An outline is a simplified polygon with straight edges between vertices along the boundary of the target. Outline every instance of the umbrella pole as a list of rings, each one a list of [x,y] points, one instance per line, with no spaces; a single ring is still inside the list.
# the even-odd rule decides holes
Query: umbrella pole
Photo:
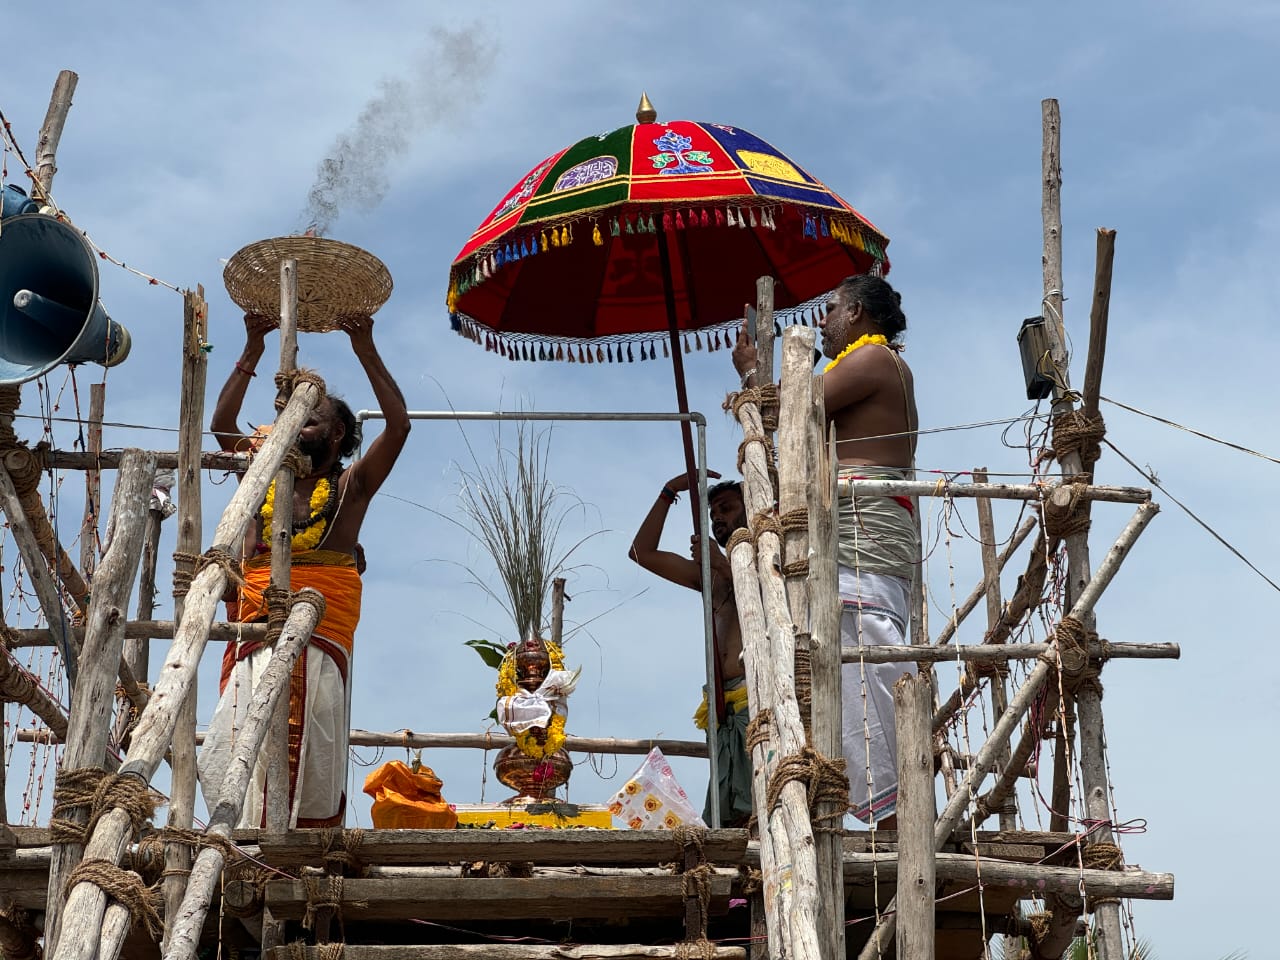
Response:
[[[720,826],[718,775],[718,729],[725,719],[725,702],[721,657],[712,608],[710,562],[710,546],[705,537],[701,491],[705,489],[705,461],[700,468],[694,454],[691,422],[686,419],[680,422],[694,532],[700,539],[700,560],[704,619],[704,634],[707,638],[708,716],[708,752],[710,764],[709,807],[713,829]],[[665,231],[659,231],[657,236],[678,409],[681,414],[689,414],[686,381],[672,279],[670,256]]]

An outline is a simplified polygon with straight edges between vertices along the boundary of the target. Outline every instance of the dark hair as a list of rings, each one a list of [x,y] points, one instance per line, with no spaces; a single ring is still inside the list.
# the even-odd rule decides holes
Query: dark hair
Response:
[[[329,398],[334,416],[344,425],[345,431],[339,450],[340,459],[345,459],[351,456],[359,446],[362,438],[362,431],[360,425],[346,401],[339,396],[330,394]]]
[[[869,318],[876,323],[891,342],[898,339],[907,326],[907,319],[901,308],[901,295],[884,279],[870,275],[860,275],[847,278],[841,282],[839,289],[843,292],[846,302],[850,305],[855,302],[861,303]]]
[[[707,493],[708,503],[716,497],[722,494],[730,492],[736,493],[740,497],[742,497],[742,484],[738,481],[726,480],[718,483],[709,488]]]

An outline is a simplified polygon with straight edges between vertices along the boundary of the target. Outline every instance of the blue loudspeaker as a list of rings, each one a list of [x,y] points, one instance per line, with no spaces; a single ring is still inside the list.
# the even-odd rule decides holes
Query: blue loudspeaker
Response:
[[[43,375],[60,364],[92,362],[111,367],[126,359],[132,342],[126,329],[108,317],[98,301],[98,273],[94,254],[78,231],[62,221],[42,214],[25,214],[6,218],[0,226],[0,385],[20,384]]]

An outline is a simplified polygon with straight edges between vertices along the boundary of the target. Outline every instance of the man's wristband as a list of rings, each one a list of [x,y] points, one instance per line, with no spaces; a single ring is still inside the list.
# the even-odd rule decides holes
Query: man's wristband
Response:
[[[241,373],[251,378],[256,377],[256,373],[252,370],[245,367],[238,360],[234,364],[235,369]]]
[[[677,494],[667,486],[663,486],[660,496],[670,504],[674,504],[677,500]]]
[[[747,382],[750,378],[754,377],[757,372],[757,368],[755,367],[741,374],[741,384],[744,388],[748,385]]]

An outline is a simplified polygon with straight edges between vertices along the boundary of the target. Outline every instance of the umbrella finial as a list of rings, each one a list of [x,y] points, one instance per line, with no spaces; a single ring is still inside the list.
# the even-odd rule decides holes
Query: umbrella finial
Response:
[[[647,96],[647,92],[643,92],[636,113],[637,122],[643,124],[656,122],[657,118],[657,112]]]

